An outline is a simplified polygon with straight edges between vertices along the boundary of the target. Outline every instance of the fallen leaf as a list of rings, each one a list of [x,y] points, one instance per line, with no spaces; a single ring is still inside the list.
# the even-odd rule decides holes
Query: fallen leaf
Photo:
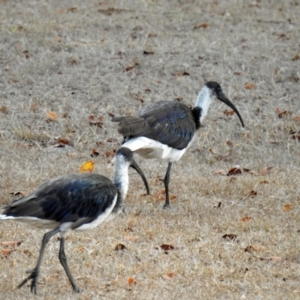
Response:
[[[115,14],[119,14],[125,11],[125,12],[129,10],[116,8],[112,7],[107,8],[109,9],[98,9],[98,12],[105,14],[110,16],[111,15],[114,13]],[[100,4],[102,3],[100,2],[99,2]]]
[[[71,7],[66,10],[69,12],[77,12],[78,10],[78,8],[76,7]]]
[[[5,113],[3,114],[8,114],[8,112],[9,112],[7,107],[3,105],[3,106],[0,107],[0,112]]]
[[[66,139],[60,138],[57,140],[57,144],[58,143],[66,145],[70,145],[70,141]]]
[[[128,284],[131,285],[136,284],[137,283],[135,279],[133,277],[129,277],[131,278],[128,278]]]
[[[234,167],[232,168],[228,171],[226,175],[229,176],[236,175],[238,175],[242,174],[242,170],[240,168]]]
[[[252,220],[253,219],[249,216],[246,216],[242,218],[241,221],[242,222],[248,222]]]
[[[247,246],[244,248],[244,252],[252,252],[252,246],[250,245],[251,246]]]
[[[229,116],[236,114],[235,113],[233,110],[228,111],[230,110],[224,110],[223,113],[224,115]]]
[[[116,152],[115,148],[114,150],[108,151],[105,153],[105,156],[108,157],[114,157]]]
[[[229,140],[227,140],[226,143],[229,147],[233,147],[233,143]]]
[[[300,141],[300,134],[298,135],[295,134],[291,136],[292,139]]]
[[[107,142],[114,143],[118,143],[118,140],[114,138],[109,138],[108,137]]]
[[[240,76],[243,74],[241,71],[236,71],[232,74]]]
[[[259,173],[259,174],[264,176],[265,175],[269,174],[273,168],[274,167],[267,167],[265,168],[260,170]]]
[[[26,59],[29,59],[30,58],[29,53],[29,51],[28,50],[24,50],[23,53]]]
[[[189,76],[190,75],[189,72],[185,71],[175,71],[171,74],[174,76]]]
[[[97,144],[96,145],[101,147],[105,146],[105,143],[103,141],[99,141],[95,143]]]
[[[30,250],[26,249],[25,250],[24,248],[23,253],[30,257],[32,256],[32,252]]]
[[[138,64],[140,63],[135,62],[137,63],[135,63],[132,65],[125,68],[125,72],[127,72],[140,65]]]
[[[292,114],[292,112],[288,111],[285,110],[285,111],[280,112],[278,115],[279,118],[283,118],[284,117]]]
[[[248,252],[259,251],[263,248],[261,246],[254,244],[252,245],[250,245],[245,248],[244,249],[245,252]]]
[[[166,275],[171,278],[175,276],[175,273],[174,272],[170,272]]]
[[[295,122],[299,122],[300,120],[300,115],[297,115],[293,117],[293,119]]]
[[[286,212],[289,211],[293,208],[293,205],[289,204],[285,204],[282,209],[284,209],[282,210]]]
[[[279,118],[283,118],[284,117],[292,114],[292,112],[290,111],[285,110],[281,110],[278,108],[276,108],[275,113],[277,113],[277,114]]]
[[[282,258],[278,256],[271,256],[269,259],[269,260],[274,261],[276,261],[277,262],[282,260]]]
[[[97,150],[93,148],[91,152],[91,157],[95,157],[99,156],[99,152]]]
[[[61,41],[61,37],[57,36],[55,38],[55,42],[60,43]]]
[[[300,54],[296,54],[292,57],[292,61],[295,61],[300,59]]]
[[[244,88],[247,89],[255,89],[256,87],[257,86],[253,83],[249,83],[245,84]]]
[[[116,251],[122,251],[126,249],[127,249],[125,245],[121,243],[120,243],[116,245],[114,249]]]
[[[58,142],[54,145],[52,146],[55,148],[62,148],[66,146],[67,145],[71,146],[71,144],[69,140],[61,138],[60,138],[56,141]]]
[[[251,190],[247,195],[248,197],[252,197],[252,198],[256,196],[257,194],[257,192],[253,190]]]
[[[21,245],[21,241],[5,241],[3,242],[0,243],[4,246],[7,246],[16,247]]]
[[[161,249],[165,251],[165,253],[166,253],[171,250],[174,250],[174,246],[167,244],[162,244],[160,247]]]
[[[84,163],[80,168],[80,172],[92,172],[94,168],[94,163],[95,165],[94,161],[88,161]]]
[[[0,254],[2,258],[6,258],[10,255],[13,250],[11,249],[4,248],[0,250]]]
[[[204,29],[208,27],[209,25],[206,23],[202,23],[202,24],[194,26],[194,29],[204,28]]]
[[[48,113],[47,111],[47,116],[49,120],[57,120],[58,119],[58,115],[54,112],[53,111],[49,111]]]
[[[269,181],[267,180],[264,180],[260,181],[260,184],[269,184]]]
[[[175,273],[171,272],[165,275],[163,275],[163,278],[166,279],[170,280],[171,278],[175,276]]]
[[[154,51],[150,50],[144,50],[143,53],[145,55],[153,55],[154,53]]]
[[[99,116],[97,117],[93,115],[91,115],[88,117],[89,123],[89,125],[93,126],[97,126],[101,128],[103,127],[103,122],[104,118],[103,116]]]
[[[237,237],[237,235],[233,234],[225,234],[221,237],[224,239],[228,241],[236,241]]]

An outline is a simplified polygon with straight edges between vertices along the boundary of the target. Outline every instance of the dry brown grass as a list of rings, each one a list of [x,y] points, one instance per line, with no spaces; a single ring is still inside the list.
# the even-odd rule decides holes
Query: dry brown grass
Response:
[[[105,153],[117,148],[121,139],[108,113],[117,115],[132,114],[151,101],[180,99],[191,106],[206,80],[215,80],[221,83],[225,92],[238,108],[247,126],[242,129],[236,116],[224,116],[224,104],[214,102],[195,142],[183,159],[174,165],[171,176],[170,193],[177,195],[170,210],[162,210],[163,202],[155,196],[164,187],[158,178],[163,178],[168,163],[154,160],[144,161],[136,157],[151,182],[152,196],[143,196],[144,190],[139,178],[131,171],[131,185],[125,214],[87,233],[70,233],[66,245],[70,268],[84,293],[73,295],[68,280],[58,260],[58,242],[55,237],[48,245],[42,268],[38,292],[41,299],[300,299],[299,242],[300,229],[299,184],[299,141],[292,139],[291,130],[297,132],[300,126],[293,118],[300,114],[299,97],[300,88],[299,77],[300,1],[84,1],[1,1],[0,48],[0,189],[1,203],[5,204],[12,200],[11,191],[31,191],[45,180],[63,174],[77,172],[81,164],[90,158],[91,149],[96,148],[100,153],[94,171],[112,177],[112,169]],[[0,259],[0,299],[22,299],[31,297],[29,288],[15,289],[30,268],[35,265],[43,232],[15,222],[0,222],[0,242],[14,240],[23,241],[6,259]],[[212,174],[219,169],[228,170],[235,165],[256,171],[269,166],[274,167],[268,175],[244,174],[236,178]],[[88,117],[104,115],[104,128],[89,125]],[[69,139],[73,144],[64,148],[54,148],[58,138]],[[59,117],[57,121],[47,121],[47,111],[55,111]],[[171,244],[176,248],[166,254],[159,247],[163,244]],[[276,108],[293,112],[279,119]],[[122,243],[128,248],[124,251],[113,251],[117,243]],[[236,240],[224,240],[224,234],[236,234]],[[255,83],[256,89],[245,89],[246,83]],[[130,277],[135,278],[136,284],[127,284]],[[248,195],[252,190],[258,193],[253,198]]]

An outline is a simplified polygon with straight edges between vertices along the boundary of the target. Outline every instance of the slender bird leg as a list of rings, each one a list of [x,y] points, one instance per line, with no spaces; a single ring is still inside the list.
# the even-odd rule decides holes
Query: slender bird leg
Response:
[[[71,273],[67,264],[67,260],[64,249],[65,238],[62,235],[60,241],[59,259],[68,277],[73,289],[73,291],[79,293],[80,291],[80,290],[77,286],[74,281],[74,279]]]
[[[169,187],[168,189],[170,178],[170,174],[172,163],[170,162],[169,161],[167,171],[164,179],[165,191],[166,196],[166,200],[163,208],[165,209],[166,208],[170,207],[169,196]]]
[[[42,243],[39,255],[38,261],[36,267],[33,269],[34,270],[27,272],[31,274],[18,285],[18,288],[21,288],[24,284],[28,282],[28,280],[32,280],[30,290],[31,288],[31,292],[35,294],[37,293],[37,287],[38,279],[40,271],[40,267],[42,260],[45,248],[47,244],[51,238],[53,236],[59,232],[60,232],[60,228],[56,228],[56,229],[46,233],[43,237]]]

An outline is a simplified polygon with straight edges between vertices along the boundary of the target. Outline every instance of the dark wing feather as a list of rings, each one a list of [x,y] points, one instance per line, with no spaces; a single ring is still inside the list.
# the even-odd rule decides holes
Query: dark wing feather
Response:
[[[95,174],[73,174],[50,180],[41,185],[35,192],[28,196],[17,200],[5,207],[2,213],[8,216],[20,217],[25,216],[36,217],[42,219],[54,220],[60,223],[67,222],[79,222],[76,227],[94,220],[112,204],[113,200],[117,193],[117,189],[107,177]]]
[[[146,107],[139,112],[137,117],[124,117],[114,118],[113,121],[119,122],[118,131],[125,137],[134,137],[143,136],[160,142],[169,146],[180,150],[186,147],[192,139],[196,130],[198,127],[195,121],[195,118],[192,110],[187,106],[178,102],[165,101],[154,103]]]
[[[121,117],[113,118],[112,121],[115,122],[119,122],[118,127],[118,132],[121,134],[125,137],[147,136],[147,135],[151,134],[151,127],[149,126],[153,121],[151,117],[147,119],[142,118],[135,116],[124,116],[126,117]]]

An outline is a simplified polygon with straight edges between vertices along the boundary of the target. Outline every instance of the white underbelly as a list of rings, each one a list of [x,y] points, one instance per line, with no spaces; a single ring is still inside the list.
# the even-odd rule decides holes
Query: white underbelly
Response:
[[[179,160],[184,154],[193,141],[193,138],[186,148],[180,150],[172,148],[166,145],[148,138],[144,137],[137,137],[129,140],[122,145],[122,147],[127,147],[132,151],[137,153],[143,157],[149,159],[154,158],[158,158],[167,160],[170,162],[175,162]]]

